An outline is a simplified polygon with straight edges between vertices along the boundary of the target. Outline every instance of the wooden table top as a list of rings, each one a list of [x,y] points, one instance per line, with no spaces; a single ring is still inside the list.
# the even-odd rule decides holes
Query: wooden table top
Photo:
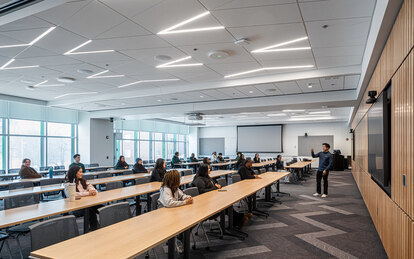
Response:
[[[252,167],[261,167],[269,165],[276,163],[276,160],[272,160],[268,161],[264,161],[259,163],[254,163],[253,162]]]
[[[231,165],[237,163],[237,161],[228,161],[230,162],[218,163],[212,163],[209,165],[213,167],[216,166],[226,166]]]
[[[70,202],[68,199],[63,199],[16,208],[0,211],[0,229],[6,227],[43,218],[52,216],[93,206],[118,200],[125,199],[141,195],[158,191],[161,186],[161,182],[152,182],[144,184],[135,185],[108,191],[100,192],[95,196],[91,196],[83,197],[79,200]],[[219,170],[211,172],[210,177],[217,177],[228,174],[236,173],[236,171],[228,170]],[[194,175],[189,175],[181,177],[181,186],[192,182]]]
[[[133,258],[151,249],[204,220],[213,215],[229,207],[233,204],[284,177],[289,173],[275,172],[269,172],[261,175],[261,179],[254,179],[241,181],[222,188],[228,190],[225,192],[213,191],[194,197],[194,204],[173,208],[161,208],[98,230],[71,239],[33,252],[30,255],[36,258]]]
[[[0,191],[0,200],[11,197],[34,193],[32,194],[38,194],[56,191],[60,191],[64,189],[64,184],[54,184],[52,185],[41,186],[37,186],[30,188],[26,188],[11,190]]]
[[[294,163],[290,165],[285,166],[285,168],[289,168],[298,169],[303,168],[307,166],[313,162],[315,160],[310,160],[312,161],[299,161]]]

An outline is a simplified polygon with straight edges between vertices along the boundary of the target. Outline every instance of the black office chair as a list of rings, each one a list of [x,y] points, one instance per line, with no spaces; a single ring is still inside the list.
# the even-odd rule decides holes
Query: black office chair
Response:
[[[121,202],[110,205],[108,205],[104,207],[98,209],[99,214],[100,226],[101,228],[123,221],[132,218],[132,214],[128,203],[126,202]]]
[[[106,183],[106,189],[105,189],[106,191],[116,189],[122,188],[123,187],[123,183],[122,181],[118,181],[116,182],[112,182]]]
[[[17,169],[9,169],[8,172],[10,174],[19,173],[20,172],[20,168],[15,168]]]
[[[112,177],[112,173],[108,172],[109,173],[99,173],[97,176],[98,180],[100,178],[103,178]]]
[[[40,182],[40,186],[44,186],[58,184],[62,184],[64,181],[64,179],[58,178],[54,178],[50,179],[41,179]],[[52,191],[54,192],[43,193],[42,196],[42,201],[43,201],[47,200],[44,198],[48,198],[51,196],[57,195],[61,193],[63,198],[64,196],[64,192],[62,191]]]
[[[83,174],[82,178],[86,180],[88,180],[95,179],[95,175],[90,174],[86,173],[84,174]]]
[[[14,183],[10,183],[8,186],[9,190],[21,189],[26,188],[30,188],[34,186],[33,182],[16,182]]]

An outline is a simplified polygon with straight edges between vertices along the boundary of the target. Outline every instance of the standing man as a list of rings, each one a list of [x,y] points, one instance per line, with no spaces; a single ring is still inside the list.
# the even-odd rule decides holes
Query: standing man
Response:
[[[328,143],[322,143],[323,151],[316,154],[314,154],[314,150],[315,149],[311,148],[311,153],[313,158],[319,157],[319,164],[316,178],[317,182],[317,192],[313,194],[313,196],[317,196],[321,195],[321,180],[323,177],[324,183],[324,191],[321,197],[324,198],[328,196],[328,181],[329,169],[331,168],[333,161],[333,155],[329,152],[330,146]]]
[[[22,166],[19,172],[19,174],[22,179],[26,179],[41,178],[41,176],[35,169],[31,167],[31,160],[27,158],[25,158],[22,163]]]
[[[82,172],[86,172],[85,169],[85,168],[84,164],[80,162],[80,154],[76,154],[72,157],[74,158],[74,162],[71,164],[70,164],[68,169],[69,169],[73,166],[76,165],[81,167],[82,168]]]

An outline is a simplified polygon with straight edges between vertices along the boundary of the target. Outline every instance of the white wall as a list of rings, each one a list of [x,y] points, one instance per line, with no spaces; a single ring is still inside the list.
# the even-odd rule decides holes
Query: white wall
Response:
[[[81,160],[82,162],[87,164],[91,163],[90,156],[91,151],[90,148],[91,148],[90,141],[90,118],[89,113],[84,112],[80,112],[78,116],[78,152],[81,156]]]
[[[91,163],[99,163],[99,165],[103,165],[107,166],[114,165],[114,146],[113,127],[113,123],[108,120],[104,119],[90,119],[90,159]]]
[[[352,143],[351,139],[352,135],[350,134],[348,125],[344,122],[332,122],[334,123],[290,124],[283,125],[283,156],[298,156],[298,136],[303,136],[307,132],[309,136],[326,135],[334,135],[334,142],[331,146],[331,150],[336,149],[340,149],[342,154],[346,156],[351,154]],[[227,127],[203,127],[198,129],[198,138],[214,138],[221,137],[225,138],[225,148],[224,155],[226,156],[235,157],[237,146],[237,126],[229,126]],[[268,153],[264,154],[259,154],[263,157],[272,157],[278,154],[271,154]],[[246,153],[247,156],[252,156],[255,154],[250,154]],[[319,147],[315,147],[315,151],[319,149]],[[190,130],[190,140],[192,133]],[[217,152],[223,152],[218,150]],[[190,144],[191,146],[191,139]]]
[[[197,127],[190,127],[189,130],[189,149],[188,154],[190,157],[191,153],[197,154],[196,155],[197,157],[198,151],[198,145],[199,141],[198,140],[198,134],[199,128]]]

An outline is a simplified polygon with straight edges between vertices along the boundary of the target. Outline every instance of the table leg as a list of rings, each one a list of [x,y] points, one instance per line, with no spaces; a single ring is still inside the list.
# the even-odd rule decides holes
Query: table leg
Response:
[[[257,203],[256,194],[254,194],[252,198],[252,210],[251,212],[255,215],[268,217],[269,215],[268,213],[257,209]]]
[[[184,253],[184,257],[185,259],[189,259],[190,257],[190,235],[191,229],[192,228],[188,229],[184,232],[183,239]]]
[[[150,212],[151,210],[151,195],[149,192],[147,195],[147,212]]]
[[[137,216],[141,214],[141,206],[140,202],[141,202],[140,196],[136,196],[135,198],[136,206],[136,214],[135,212],[136,216]]]
[[[290,197],[290,194],[285,192],[280,192],[280,181],[279,179],[276,183],[276,192],[275,192],[278,196],[283,195],[289,195]]]
[[[168,240],[168,259],[176,259],[176,237],[173,237]]]
[[[85,208],[84,211],[84,233],[88,233],[89,231],[89,208]]]

